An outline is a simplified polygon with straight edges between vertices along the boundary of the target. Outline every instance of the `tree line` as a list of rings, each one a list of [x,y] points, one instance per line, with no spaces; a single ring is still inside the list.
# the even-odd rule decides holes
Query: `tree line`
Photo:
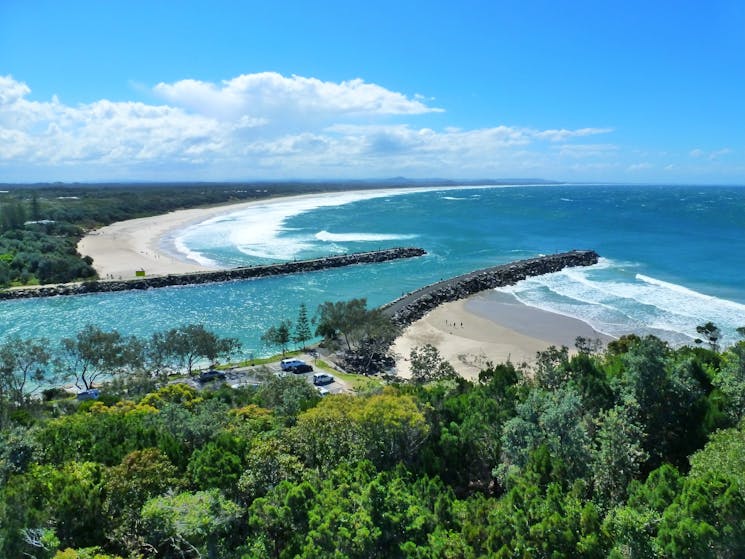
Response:
[[[34,396],[40,391],[60,383],[71,382],[80,390],[89,390],[96,384],[122,377],[131,382],[148,380],[151,387],[167,378],[170,374],[182,372],[192,375],[197,364],[202,361],[213,362],[220,358],[228,359],[240,349],[240,343],[235,338],[222,338],[195,323],[155,333],[148,339],[122,335],[118,330],[106,331],[89,324],[71,338],[63,338],[56,348],[46,339],[24,339],[13,335],[0,344],[0,425],[4,425],[14,413],[23,411],[34,404]]]
[[[745,555],[745,340],[723,350],[708,346],[673,348],[656,337],[630,335],[602,347],[589,340],[578,339],[575,352],[556,346],[539,353],[531,367],[509,363],[487,365],[474,383],[451,375],[434,348],[420,349],[417,382],[383,385],[358,396],[332,395],[321,398],[304,378],[267,376],[262,386],[198,391],[184,384],[167,384],[141,395],[113,385],[108,400],[70,405],[49,401],[35,413],[10,417],[0,436],[0,556],[68,559],[128,557],[211,558],[368,557],[392,558],[563,557],[739,557]],[[338,343],[356,342],[336,331]]]

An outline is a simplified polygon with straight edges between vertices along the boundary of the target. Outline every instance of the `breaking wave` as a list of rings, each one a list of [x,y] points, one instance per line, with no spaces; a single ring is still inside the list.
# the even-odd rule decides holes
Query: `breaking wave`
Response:
[[[315,238],[321,241],[336,242],[370,242],[396,240],[416,239],[417,235],[384,234],[366,233],[333,233],[323,230],[315,234]]]
[[[616,337],[631,332],[654,334],[673,343],[690,343],[697,337],[696,326],[708,321],[714,322],[722,331],[724,345],[734,343],[738,338],[735,331],[745,314],[745,305],[692,290],[683,286],[640,274],[630,275],[626,265],[602,258],[598,265],[586,268],[571,268],[555,273],[528,279],[498,290],[513,294],[519,301],[532,306],[583,320],[601,332]]]

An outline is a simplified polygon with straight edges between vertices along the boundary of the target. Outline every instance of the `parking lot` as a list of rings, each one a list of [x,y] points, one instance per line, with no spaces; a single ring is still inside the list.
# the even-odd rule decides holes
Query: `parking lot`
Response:
[[[322,385],[327,394],[352,393],[352,388],[348,383],[338,378],[334,371],[330,371],[316,367],[316,356],[307,353],[296,356],[296,358],[313,367],[312,371],[297,373],[281,370],[280,361],[255,366],[241,367],[220,371],[225,374],[225,378],[218,378],[202,383],[195,378],[184,381],[198,389],[226,383],[235,388],[247,386],[259,386],[267,370],[278,376],[285,376],[289,375],[305,378],[309,384],[313,384],[313,374],[318,373],[328,373],[334,378],[333,382]]]

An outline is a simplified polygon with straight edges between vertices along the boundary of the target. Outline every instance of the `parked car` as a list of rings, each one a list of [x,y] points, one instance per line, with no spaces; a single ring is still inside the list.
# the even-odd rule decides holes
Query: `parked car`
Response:
[[[299,359],[295,358],[289,358],[281,360],[280,365],[281,370],[286,371],[290,370],[292,367],[305,364],[305,362]]]
[[[303,363],[301,364],[295,365],[289,368],[289,372],[290,371],[297,374],[300,373],[305,373],[314,371],[312,366],[308,364]]]
[[[90,389],[81,392],[77,394],[77,400],[83,401],[84,400],[98,399],[100,395],[100,391],[97,389]]]
[[[317,386],[316,389],[318,392],[321,397],[328,395],[330,392],[328,389],[322,386]]]
[[[223,380],[227,377],[224,372],[215,370],[207,370],[209,371],[204,371],[199,374],[198,381],[201,383],[207,382],[215,380]]]
[[[333,376],[329,374],[325,373],[314,373],[313,378],[313,385],[323,385],[333,383],[335,380]]]

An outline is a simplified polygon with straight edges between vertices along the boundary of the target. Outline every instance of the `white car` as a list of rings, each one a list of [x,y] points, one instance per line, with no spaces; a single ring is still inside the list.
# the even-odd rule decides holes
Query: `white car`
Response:
[[[333,376],[327,373],[314,373],[313,378],[313,385],[323,385],[333,383],[335,380]]]
[[[316,389],[321,397],[325,396],[331,393],[330,392],[327,388],[326,388],[322,386],[317,386]]]
[[[305,365],[305,362],[299,359],[295,358],[289,358],[281,360],[280,365],[281,370],[286,371],[290,370],[294,367],[301,365]]]

